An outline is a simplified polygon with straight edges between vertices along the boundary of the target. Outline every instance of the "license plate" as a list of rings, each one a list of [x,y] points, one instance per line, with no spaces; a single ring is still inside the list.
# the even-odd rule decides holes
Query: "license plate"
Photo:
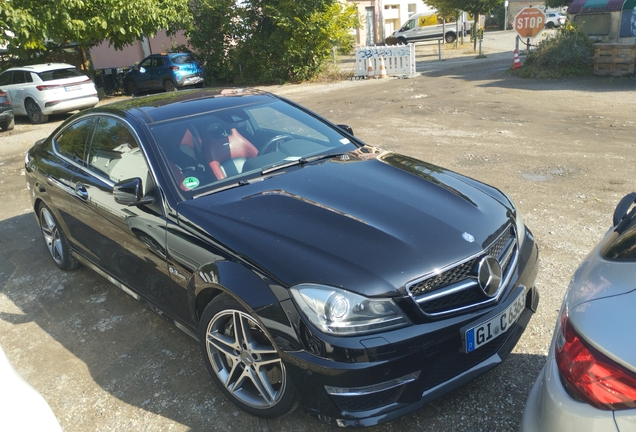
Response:
[[[72,86],[67,86],[65,87],[65,91],[71,91],[80,90],[82,87],[79,85],[76,85]]]
[[[492,318],[480,324],[465,331],[465,352],[469,353],[486,344],[510,328],[518,319],[524,311],[526,300],[526,290],[524,289],[506,309]]]

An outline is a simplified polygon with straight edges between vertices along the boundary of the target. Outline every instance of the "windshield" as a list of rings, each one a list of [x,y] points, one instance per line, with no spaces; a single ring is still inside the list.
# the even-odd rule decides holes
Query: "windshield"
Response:
[[[150,129],[165,160],[170,174],[184,197],[190,198],[267,173],[270,168],[319,155],[335,154],[353,150],[357,147],[339,129],[331,127],[322,121],[283,101],[268,101],[223,109],[194,116],[161,122]]]

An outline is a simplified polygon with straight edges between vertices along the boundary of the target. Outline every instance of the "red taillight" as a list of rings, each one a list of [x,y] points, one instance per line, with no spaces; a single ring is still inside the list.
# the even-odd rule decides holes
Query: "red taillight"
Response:
[[[170,66],[169,69],[173,71],[177,71],[181,69],[177,66]]]
[[[555,348],[556,359],[562,380],[566,382],[569,388],[583,400],[600,409],[607,410],[615,410],[636,408],[636,374],[624,368],[591,346],[578,335],[564,312],[561,318],[561,324]]]

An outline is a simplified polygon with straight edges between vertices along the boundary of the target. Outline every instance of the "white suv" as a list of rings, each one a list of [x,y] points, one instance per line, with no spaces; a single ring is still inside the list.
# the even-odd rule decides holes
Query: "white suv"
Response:
[[[32,123],[43,123],[47,121],[49,115],[63,113],[95,106],[98,101],[97,91],[93,81],[72,65],[60,63],[42,64],[11,68],[0,74],[0,89],[5,91],[8,95],[15,115],[27,115]]]

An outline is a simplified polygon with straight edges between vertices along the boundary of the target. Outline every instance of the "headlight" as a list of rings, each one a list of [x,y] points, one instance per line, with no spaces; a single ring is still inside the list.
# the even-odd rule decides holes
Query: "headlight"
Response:
[[[291,288],[293,299],[307,319],[322,332],[343,336],[358,335],[402,327],[409,323],[398,306],[390,299],[386,298],[378,299],[366,297],[337,288],[320,285],[308,284],[302,284]]]
[[[514,210],[514,217],[516,225],[516,230],[518,238],[519,249],[523,243],[525,239],[525,225],[522,217],[514,200],[508,195],[504,193],[504,194],[509,201],[512,206]]]

